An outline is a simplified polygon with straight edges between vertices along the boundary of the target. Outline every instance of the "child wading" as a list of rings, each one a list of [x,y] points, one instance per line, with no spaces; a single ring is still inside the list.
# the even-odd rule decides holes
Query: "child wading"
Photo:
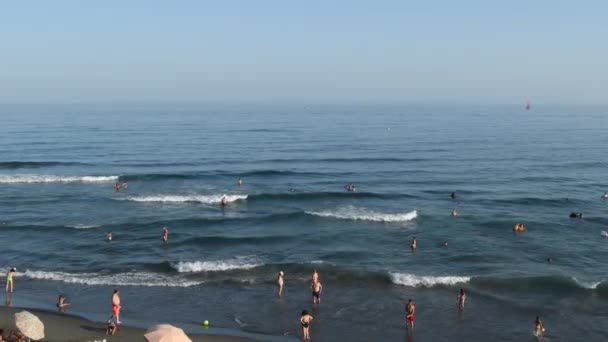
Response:
[[[303,340],[305,341],[310,340],[309,329],[310,322],[315,318],[309,314],[305,309],[302,313],[300,320],[302,326],[303,334]]]

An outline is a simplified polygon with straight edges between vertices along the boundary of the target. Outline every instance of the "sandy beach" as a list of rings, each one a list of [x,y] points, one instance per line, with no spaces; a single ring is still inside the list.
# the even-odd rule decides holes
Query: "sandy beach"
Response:
[[[96,341],[106,339],[106,341],[121,342],[146,341],[144,337],[145,329],[123,326],[121,326],[117,334],[113,336],[105,335],[105,323],[93,322],[77,316],[35,309],[21,308],[14,308],[0,307],[0,328],[4,329],[6,335],[12,330],[16,329],[14,322],[14,313],[24,310],[26,310],[38,316],[45,325],[45,333],[46,337],[43,341],[60,342],[73,342]],[[260,341],[252,338],[215,335],[198,335],[188,334],[192,341],[219,342],[239,342]]]

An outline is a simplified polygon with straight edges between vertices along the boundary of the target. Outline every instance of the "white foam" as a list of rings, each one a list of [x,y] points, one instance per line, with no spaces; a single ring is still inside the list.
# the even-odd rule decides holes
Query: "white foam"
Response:
[[[417,216],[417,212],[416,210],[405,213],[398,214],[377,212],[362,208],[350,207],[344,207],[336,210],[316,211],[308,211],[305,213],[312,215],[323,217],[327,217],[350,220],[358,220],[382,222],[405,222],[414,220]]]
[[[0,183],[57,183],[80,182],[98,183],[105,182],[111,182],[116,181],[120,178],[117,176],[68,176],[46,175],[0,175]]]
[[[124,200],[138,202],[151,202],[174,203],[184,203],[191,202],[207,204],[219,204],[223,196],[226,196],[226,200],[228,203],[247,199],[248,195],[178,195],[153,195],[151,196],[138,196],[128,197],[124,199],[118,198],[116,199],[120,200]]]
[[[233,270],[247,270],[264,265],[251,257],[237,257],[233,259],[213,261],[205,261],[179,262],[174,266],[180,273],[203,272],[213,272]]]
[[[419,276],[411,274],[403,273],[390,273],[391,280],[395,284],[411,287],[430,287],[442,285],[453,285],[461,283],[466,283],[470,281],[471,277],[463,276]]]
[[[576,277],[572,277],[573,280],[580,286],[586,289],[588,289],[592,290],[597,288],[601,283],[602,282],[587,282],[578,280]]]
[[[136,286],[159,287],[189,287],[199,285],[204,282],[200,282],[181,280],[175,277],[170,277],[154,273],[141,273],[131,272],[108,275],[104,275],[93,273],[74,273],[58,272],[36,271],[27,270],[20,275],[32,279],[58,281],[75,284],[99,286],[103,285],[120,286]]]
[[[99,225],[89,224],[77,224],[73,225],[66,225],[65,227],[77,229],[90,229],[99,227]]]

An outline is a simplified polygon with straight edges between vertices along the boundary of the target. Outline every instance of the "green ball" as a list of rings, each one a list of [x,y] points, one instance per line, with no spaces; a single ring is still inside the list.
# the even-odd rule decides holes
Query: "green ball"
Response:
[[[203,323],[204,326],[208,326],[209,325],[209,321],[207,320],[206,319]]]

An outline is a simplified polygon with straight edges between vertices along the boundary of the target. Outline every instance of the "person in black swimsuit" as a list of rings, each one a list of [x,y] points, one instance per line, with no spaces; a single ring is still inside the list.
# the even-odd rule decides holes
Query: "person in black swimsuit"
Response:
[[[315,318],[309,314],[306,310],[303,310],[302,313],[300,320],[302,326],[303,332],[303,340],[305,341],[310,340],[309,332],[309,328],[310,322]]]

